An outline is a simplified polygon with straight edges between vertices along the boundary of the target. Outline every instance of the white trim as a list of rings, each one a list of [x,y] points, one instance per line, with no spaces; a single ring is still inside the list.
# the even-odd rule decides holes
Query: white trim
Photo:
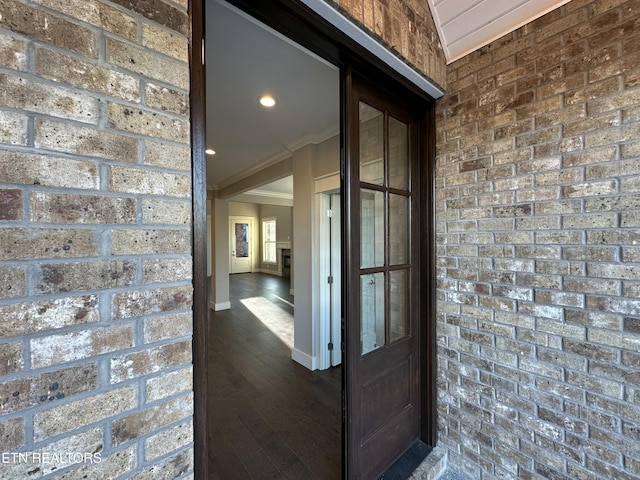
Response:
[[[230,302],[224,302],[216,303],[212,302],[213,306],[214,307],[212,307],[214,311],[228,310],[232,307],[231,306]]]
[[[339,191],[340,187],[340,174],[341,173],[337,172],[318,177],[315,180],[315,184],[314,193],[324,193],[335,190]]]
[[[317,370],[317,363],[316,358],[309,355],[295,348],[292,351],[291,359],[302,365],[310,370]]]
[[[324,0],[301,0],[301,2],[329,23],[345,34],[380,60],[420,89],[435,99],[441,98],[444,94],[443,90],[429,79],[423,76],[368,34],[330,5]]]
[[[278,198],[292,200],[294,195],[291,193],[287,193],[271,191],[265,190],[253,189],[246,192],[247,194],[259,196],[273,198]]]
[[[303,137],[291,143],[286,145],[287,149],[293,153],[307,145],[312,144],[318,144],[331,138],[339,134],[339,127],[333,126],[324,131],[314,134],[310,134]]]

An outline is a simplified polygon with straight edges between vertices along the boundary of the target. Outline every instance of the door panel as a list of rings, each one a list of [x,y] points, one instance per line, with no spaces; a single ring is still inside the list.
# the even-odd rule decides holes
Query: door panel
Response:
[[[379,478],[419,437],[421,426],[419,312],[419,238],[418,129],[421,115],[394,97],[375,88],[356,75],[349,78],[347,145],[345,168],[346,212],[352,222],[345,222],[350,250],[351,267],[345,273],[347,299],[346,314],[348,371],[345,386],[347,401],[347,478],[367,480]]]
[[[253,219],[250,217],[229,217],[230,248],[230,273],[247,273],[252,271],[252,249]]]

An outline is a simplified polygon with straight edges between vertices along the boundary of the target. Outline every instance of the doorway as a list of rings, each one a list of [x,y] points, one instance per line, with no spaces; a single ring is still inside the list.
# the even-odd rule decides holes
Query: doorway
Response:
[[[253,272],[254,252],[254,219],[251,217],[243,217],[233,216],[229,218],[229,231],[230,237],[229,241],[230,247],[230,257],[229,274],[248,273]]]
[[[342,249],[341,241],[342,235],[341,202],[340,189],[316,193],[317,238],[318,248],[317,266],[318,278],[317,294],[314,300],[318,316],[317,329],[319,349],[318,369],[325,369],[341,365],[342,361]],[[327,182],[330,186],[335,183],[339,184],[339,178],[330,179],[324,178],[316,182],[316,191],[325,189]]]
[[[411,186],[404,189],[389,183],[389,118],[404,119],[388,106],[382,108],[384,146],[382,150],[383,171],[381,184],[365,179],[363,186],[352,161],[359,148],[353,142],[358,134],[359,111],[347,107],[354,94],[352,76],[345,74],[356,66],[356,71],[362,67],[354,57],[353,44],[342,39],[330,28],[312,29],[310,25],[318,26],[319,19],[311,15],[296,2],[286,0],[286,12],[281,3],[259,3],[238,1],[244,10],[305,44],[318,46],[318,54],[340,66],[343,77],[342,89],[342,140],[346,146],[341,173],[343,178],[342,221],[343,225],[342,250],[344,257],[343,278],[347,279],[342,297],[342,327],[344,350],[343,391],[347,398],[343,413],[345,442],[343,478],[376,478],[393,467],[420,442],[428,448],[419,450],[422,457],[435,442],[434,427],[434,383],[431,345],[434,341],[431,312],[433,289],[430,260],[432,248],[430,222],[430,165],[427,160],[433,156],[431,131],[427,136],[426,129],[434,125],[428,114],[434,109],[423,94],[418,94],[396,75],[386,76],[376,69],[366,72],[365,78],[386,78],[379,87],[381,92],[388,93],[386,85],[392,85],[391,90],[405,90],[412,93],[400,100],[408,104],[417,99],[418,113],[406,122],[412,132],[409,150],[416,149],[410,161],[422,166],[409,171]],[[371,205],[374,218],[383,218],[382,265],[365,266],[362,262],[362,213]],[[358,453],[358,448],[375,441],[364,435],[387,427],[388,420],[399,416],[387,407],[405,410],[409,407],[413,412],[390,430],[403,433],[386,439],[393,444],[390,453],[372,467],[366,466],[366,460],[381,450],[368,449],[366,453]],[[393,263],[390,253],[392,220],[388,212],[403,209],[404,204],[407,240],[406,250],[411,253],[409,262]],[[384,359],[376,364],[383,367],[383,377],[368,376],[373,369],[365,366],[356,357],[381,358],[388,354],[401,362],[389,370]],[[383,313],[380,320],[374,315],[363,314],[368,298],[361,287],[371,275],[374,280],[374,311],[378,304]],[[384,386],[395,381],[399,376],[402,388],[400,397],[385,396],[389,389]],[[409,300],[396,312],[392,291]],[[375,422],[363,423],[362,417],[368,412],[375,417]],[[394,348],[401,343],[407,356],[396,354]],[[363,336],[364,326],[372,327],[373,335]],[[369,106],[379,106],[371,96]],[[292,12],[297,24],[291,27]],[[405,318],[405,324],[398,320],[394,317]],[[378,238],[375,227],[372,236]],[[357,429],[359,436],[352,436]]]

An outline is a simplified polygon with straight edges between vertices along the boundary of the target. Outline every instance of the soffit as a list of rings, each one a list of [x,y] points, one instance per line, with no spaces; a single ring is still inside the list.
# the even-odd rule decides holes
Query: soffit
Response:
[[[427,0],[429,4],[440,39],[448,64],[472,52],[566,3],[571,0]]]

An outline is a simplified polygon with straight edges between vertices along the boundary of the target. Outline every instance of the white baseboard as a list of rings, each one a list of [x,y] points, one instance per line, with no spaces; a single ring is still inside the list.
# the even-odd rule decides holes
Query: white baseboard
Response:
[[[231,308],[230,302],[226,302],[216,303],[212,302],[212,309],[215,311],[227,310]]]
[[[309,355],[294,348],[292,351],[292,359],[310,370],[317,370],[317,363],[316,358]]]

